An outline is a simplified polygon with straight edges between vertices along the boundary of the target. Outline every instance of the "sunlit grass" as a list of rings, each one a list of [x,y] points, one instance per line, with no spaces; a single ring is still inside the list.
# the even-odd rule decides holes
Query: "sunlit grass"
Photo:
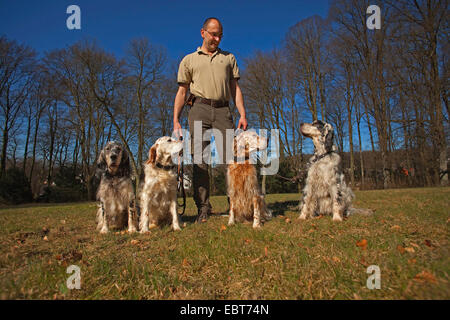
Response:
[[[261,230],[253,230],[250,224],[239,224],[228,228],[226,216],[213,216],[204,224],[193,224],[196,209],[190,197],[184,218],[186,223],[181,232],[174,232],[168,227],[153,230],[147,235],[119,233],[100,235],[95,229],[95,203],[11,207],[0,209],[0,281],[1,299],[285,299],[450,299],[449,273],[450,265],[448,242],[450,214],[449,208],[450,188],[430,188],[356,192],[356,205],[376,210],[374,217],[354,216],[341,223],[332,223],[330,216],[299,222],[294,207],[298,204],[299,194],[284,194],[270,195],[266,198],[275,215]],[[70,290],[66,288],[67,268],[71,263],[81,267],[81,290]],[[366,272],[368,265],[378,265],[381,270],[381,290],[370,290],[365,286],[368,276]],[[226,197],[211,197],[214,212],[224,212],[228,206]],[[366,247],[356,246],[357,242],[366,239]]]

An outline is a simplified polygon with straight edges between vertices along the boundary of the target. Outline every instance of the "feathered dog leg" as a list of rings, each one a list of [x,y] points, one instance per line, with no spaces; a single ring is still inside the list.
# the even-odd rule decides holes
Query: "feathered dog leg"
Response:
[[[101,228],[100,233],[104,233],[102,234],[108,233],[109,230],[108,230],[106,214],[105,212],[104,205],[103,201],[101,201],[101,209],[100,207],[101,213],[100,218],[101,224]]]
[[[136,210],[135,201],[133,200],[132,199],[128,207],[128,232],[131,233],[136,232],[137,230],[136,226],[137,218],[137,214]]]

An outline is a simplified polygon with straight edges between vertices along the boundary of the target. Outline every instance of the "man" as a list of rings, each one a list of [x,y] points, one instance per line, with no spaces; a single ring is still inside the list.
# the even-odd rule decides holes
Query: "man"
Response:
[[[220,146],[216,144],[220,158],[225,164],[226,142],[226,129],[234,129],[234,124],[229,107],[229,101],[231,97],[239,111],[240,117],[237,127],[246,130],[247,126],[246,114],[241,90],[238,84],[239,72],[234,55],[218,48],[223,35],[222,23],[216,18],[207,18],[204,23],[200,33],[203,39],[202,46],[195,52],[184,57],[180,63],[177,80],[179,87],[174,104],[174,117],[173,122],[175,135],[181,136],[181,126],[179,120],[179,116],[185,104],[187,93],[189,89],[191,94],[189,101],[193,97],[193,103],[188,116],[191,139],[191,151],[193,155],[193,177],[194,199],[198,209],[197,222],[205,222],[210,212],[209,193],[209,184],[208,163],[196,163],[195,158],[203,159],[202,155],[197,154],[202,151],[209,145],[210,141],[202,141],[204,131],[213,128],[219,130],[222,134],[224,144]],[[194,126],[196,121],[201,121],[201,125]]]

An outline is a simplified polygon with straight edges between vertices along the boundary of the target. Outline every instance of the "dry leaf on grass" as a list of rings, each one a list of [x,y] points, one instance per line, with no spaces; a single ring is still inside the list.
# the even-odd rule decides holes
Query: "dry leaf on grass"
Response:
[[[228,228],[224,225],[221,225],[220,230],[221,232],[226,230]]]
[[[408,262],[410,264],[415,264],[416,263],[416,259],[412,258],[414,259],[409,259]]]
[[[410,247],[405,247],[407,248],[404,248],[406,252],[410,253],[414,253],[415,252],[414,248]]]
[[[398,244],[397,249],[401,254],[404,254],[405,252],[405,248],[403,246],[399,245]]]
[[[437,283],[437,281],[433,274],[430,273],[426,271],[422,271],[421,273],[417,274],[414,278],[415,281],[423,283],[428,282],[433,283]]]
[[[338,263],[342,261],[338,258],[339,257],[334,256],[333,255],[332,260],[333,262]]]
[[[184,258],[182,262],[182,265],[185,266],[189,266],[190,264],[187,259],[188,258]]]
[[[366,239],[363,239],[361,240],[357,242],[356,241],[356,245],[362,249],[362,250],[366,250],[368,242]]]
[[[287,218],[285,220],[286,223],[291,223],[291,219]]]
[[[265,256],[269,255],[268,254],[268,249],[267,245],[264,249]]]
[[[132,241],[131,239],[131,244],[134,245],[140,244],[139,243],[139,241],[135,239],[133,239]]]
[[[428,239],[424,240],[425,245],[427,245],[429,247],[434,247],[434,244],[432,244],[431,240],[426,240]]]
[[[395,225],[391,227],[391,230],[394,231],[399,231],[400,230],[400,226],[396,225]]]

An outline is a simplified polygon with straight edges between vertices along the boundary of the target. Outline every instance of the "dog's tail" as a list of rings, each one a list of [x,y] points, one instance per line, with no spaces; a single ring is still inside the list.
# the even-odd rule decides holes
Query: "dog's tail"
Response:
[[[371,216],[372,215],[375,213],[374,210],[363,208],[357,208],[351,207],[347,210],[346,215],[346,216],[355,215]]]

